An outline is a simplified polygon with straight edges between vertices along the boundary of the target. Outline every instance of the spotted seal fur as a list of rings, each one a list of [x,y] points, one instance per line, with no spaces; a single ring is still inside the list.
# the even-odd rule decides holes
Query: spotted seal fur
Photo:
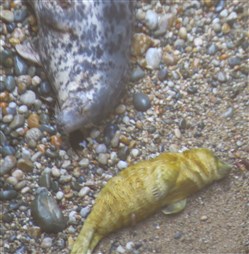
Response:
[[[97,123],[106,117],[109,112],[116,106],[125,88],[125,82],[129,67],[129,51],[131,39],[132,17],[132,1],[128,0],[98,0],[92,1],[56,0],[52,1],[36,0],[31,0],[30,4],[36,15],[39,29],[36,50],[39,55],[33,58],[41,62],[56,93],[60,110],[57,115],[58,125],[67,133],[90,126]],[[22,56],[21,49],[16,48]]]

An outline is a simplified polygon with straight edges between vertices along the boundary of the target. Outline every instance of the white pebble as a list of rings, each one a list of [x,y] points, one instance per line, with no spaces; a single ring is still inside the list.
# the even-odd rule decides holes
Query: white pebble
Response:
[[[130,241],[130,243],[129,241],[126,245],[126,249],[130,251],[134,248],[134,243]]]
[[[71,224],[73,224],[77,223],[77,212],[75,211],[71,211],[68,216],[69,218],[68,222]]]
[[[89,159],[85,158],[84,158],[79,162],[79,166],[81,166],[83,168],[87,168],[89,165]]]
[[[56,194],[56,198],[57,200],[61,200],[64,196],[64,193],[62,191],[58,191]]]
[[[158,23],[158,17],[157,13],[151,10],[148,10],[146,13],[145,17],[145,21],[146,25],[150,30],[154,30],[157,27]]]
[[[91,210],[89,206],[85,206],[87,207],[83,207],[80,212],[80,215],[84,218],[86,218],[90,211]]]
[[[120,245],[119,245],[116,250],[117,250],[118,253],[125,253],[125,249]]]
[[[28,107],[26,105],[22,105],[18,108],[18,112],[21,114],[24,114],[28,112]]]
[[[52,176],[57,177],[61,176],[60,175],[60,171],[57,167],[53,167],[51,170]]]
[[[41,243],[41,247],[44,248],[51,248],[52,244],[52,238],[48,237],[46,237],[46,239],[45,237]]]
[[[161,48],[149,48],[146,53],[145,59],[146,59],[148,69],[149,68],[154,69],[158,68],[161,61],[162,56],[162,52]]]
[[[41,78],[38,76],[34,76],[32,79],[32,85],[36,87],[38,85],[41,83]]]
[[[79,191],[78,196],[80,197],[84,197],[90,190],[90,188],[88,187],[84,187]]]
[[[96,153],[100,154],[101,153],[106,153],[107,151],[106,145],[104,144],[98,144],[96,147]]]
[[[139,150],[135,148],[131,150],[131,154],[133,158],[134,156],[134,158],[138,156],[139,154]]]
[[[14,177],[19,181],[23,179],[24,178],[24,174],[22,170],[18,169],[16,169],[12,174],[13,178]]]
[[[201,38],[195,38],[194,41],[194,45],[198,48],[201,46],[203,42]]]
[[[36,94],[31,90],[26,91],[24,94],[23,93],[20,97],[20,101],[24,104],[29,105],[27,106],[32,105],[35,103],[36,99]]]
[[[119,169],[123,169],[127,167],[128,165],[128,163],[124,161],[120,160],[117,165],[117,166]]]

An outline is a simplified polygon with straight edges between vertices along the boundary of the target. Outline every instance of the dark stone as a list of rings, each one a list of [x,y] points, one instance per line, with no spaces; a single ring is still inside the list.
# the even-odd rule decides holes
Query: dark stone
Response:
[[[32,201],[31,206],[31,214],[34,220],[34,221],[42,230],[43,231],[47,233],[57,233],[63,231],[67,225],[67,222],[60,209],[55,200],[51,195],[46,188],[38,188],[37,193],[34,200]]]
[[[5,201],[13,199],[17,197],[18,193],[14,190],[1,190],[0,193],[0,199],[1,201]]]
[[[136,110],[143,112],[145,112],[147,110],[151,107],[151,104],[149,98],[146,94],[141,93],[137,93],[133,95],[133,104]]]
[[[14,65],[15,73],[17,76],[22,75],[28,74],[27,73],[28,67],[26,63],[18,56],[15,56],[14,59]]]

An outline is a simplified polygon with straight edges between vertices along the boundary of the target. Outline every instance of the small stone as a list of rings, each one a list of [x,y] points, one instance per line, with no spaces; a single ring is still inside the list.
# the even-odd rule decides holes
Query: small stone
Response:
[[[18,129],[16,128],[21,127],[23,126],[25,122],[25,118],[24,115],[18,114],[17,114],[12,121],[9,126],[11,129]]]
[[[52,89],[50,85],[47,81],[42,81],[40,84],[39,88],[39,92],[41,95],[42,96],[46,97],[50,95],[51,95]]]
[[[217,52],[217,48],[215,44],[213,42],[209,47],[207,51],[207,52],[209,55],[213,55]]]
[[[182,232],[177,231],[174,236],[174,239],[178,239],[177,240],[181,238],[183,234]]]
[[[226,118],[228,118],[232,117],[234,113],[234,109],[231,107],[229,107],[223,114],[222,116]]]
[[[200,38],[195,38],[194,41],[194,45],[198,48],[200,48],[201,47],[203,43],[202,38],[198,37]]]
[[[43,173],[42,173],[38,181],[38,183],[40,187],[44,187],[48,189],[49,190],[50,190],[52,185],[52,181],[50,173],[45,172]]]
[[[121,104],[115,109],[117,110],[115,110],[117,114],[121,114],[125,113],[126,109],[126,106],[122,104]]]
[[[180,139],[182,135],[181,136],[181,132],[179,128],[176,128],[174,131],[175,136],[179,139]]]
[[[5,86],[7,90],[7,91],[11,92],[14,91],[15,87],[16,87],[16,83],[14,77],[9,75],[5,78]]]
[[[15,56],[14,59],[14,64],[15,74],[18,76],[27,74],[28,67],[26,63],[18,56]]]
[[[39,76],[36,76],[32,77],[32,84],[34,87],[38,86],[41,82],[41,78]]]
[[[168,75],[168,70],[166,68],[162,68],[164,69],[159,70],[158,74],[158,78],[160,81],[164,81]]]
[[[200,219],[201,221],[205,221],[209,218],[205,215],[204,215],[203,216],[202,215]]]
[[[41,133],[40,129],[36,128],[32,128],[30,129],[29,129],[26,133],[25,137],[27,142],[29,142],[31,140],[38,141],[42,136],[42,131]]]
[[[157,27],[158,23],[158,17],[157,13],[151,10],[148,10],[146,13],[145,17],[145,21],[146,25],[150,30],[154,30]]]
[[[162,57],[162,49],[160,48],[149,48],[146,53],[145,57],[147,65],[146,66],[147,68],[152,69],[157,69],[159,67]]]
[[[108,161],[109,155],[105,153],[102,153],[98,155],[97,159],[100,164],[105,165],[106,165]]]
[[[45,249],[51,248],[53,243],[52,238],[48,237],[46,237],[42,240],[41,245],[41,247]]]
[[[89,206],[85,206],[87,207],[83,207],[80,211],[80,215],[84,218],[86,218],[88,214],[89,214],[91,210]]]
[[[53,167],[51,170],[51,172],[52,176],[57,177],[61,176],[60,175],[60,171],[57,167]]]
[[[17,197],[18,193],[14,190],[0,190],[0,200],[3,201],[7,201],[13,199],[15,199]]]
[[[68,222],[70,224],[77,224],[77,212],[75,211],[71,211],[68,216],[69,217]]]
[[[132,149],[130,153],[133,158],[136,158],[140,153],[138,149],[134,148],[135,149]]]
[[[117,167],[121,170],[127,167],[128,167],[128,163],[125,161],[120,160],[117,165]]]
[[[145,73],[139,66],[137,67],[132,71],[131,75],[131,79],[132,81],[136,81],[143,78],[145,75]]]
[[[24,159],[20,158],[17,163],[17,168],[18,168],[26,172],[31,172],[31,170],[32,170],[34,166],[32,161],[27,159]]]
[[[224,73],[220,71],[220,72],[217,73],[217,80],[221,83],[223,83],[227,81],[226,77]]]
[[[28,7],[24,6],[23,7],[19,9],[15,9],[14,12],[14,18],[15,22],[20,22],[25,21],[23,20],[27,17],[28,13],[27,8]]]
[[[100,154],[101,153],[106,153],[107,152],[107,148],[105,144],[99,144],[97,145],[95,151],[96,149],[96,153]]]
[[[178,32],[180,38],[184,40],[188,39],[187,38],[187,31],[185,27],[181,27],[179,30],[179,34]]]
[[[131,52],[134,56],[141,56],[145,53],[148,48],[154,44],[152,38],[147,35],[146,35],[143,33],[135,33],[133,37],[132,43]]]
[[[236,65],[240,65],[241,61],[241,58],[237,56],[233,57],[232,57],[228,59],[228,63],[231,68],[235,67]]]
[[[11,176],[9,177],[8,177],[6,182],[12,185],[13,186],[15,186],[18,182],[18,181],[15,177]]]
[[[66,220],[57,204],[55,200],[51,195],[46,188],[38,188],[37,193],[34,200],[32,201],[31,206],[31,214],[36,224],[41,227],[42,230],[47,233],[57,233],[61,231],[65,228],[67,224]]]
[[[38,115],[35,113],[31,113],[28,118],[27,121],[28,123],[28,127],[31,128],[38,128],[40,126],[39,119],[39,115]]]
[[[158,29],[153,33],[157,36],[160,36],[165,34],[172,26],[176,17],[177,16],[173,13],[165,13],[167,14],[160,15],[158,19]]]
[[[87,168],[89,165],[89,159],[85,158],[84,158],[79,162],[79,166],[83,168]]]
[[[150,100],[148,96],[145,94],[141,93],[137,93],[133,95],[133,104],[136,110],[143,112],[147,111],[151,106]]]
[[[87,194],[90,190],[90,188],[86,186],[87,187],[83,187],[79,192],[78,195],[79,197],[83,197],[87,195]]]
[[[34,104],[36,100],[36,94],[31,90],[26,91],[24,94],[23,93],[20,97],[20,101],[24,104],[29,106]]]
[[[5,21],[10,23],[14,21],[14,13],[12,11],[8,10],[1,9],[0,12],[0,19],[4,20]]]
[[[128,251],[132,251],[135,246],[133,241],[132,243],[131,241],[126,244],[126,248]]]
[[[1,176],[7,173],[16,166],[16,160],[15,156],[9,155],[7,155],[7,156],[0,160],[0,176]]]
[[[231,28],[228,23],[224,23],[221,28],[222,33],[224,34],[228,34],[231,30]]]
[[[22,180],[24,178],[24,174],[22,170],[18,169],[16,169],[12,174],[12,176],[16,178],[18,182],[19,181]]]
[[[118,253],[125,253],[126,252],[124,248],[120,245],[119,245],[116,250],[117,250]]]

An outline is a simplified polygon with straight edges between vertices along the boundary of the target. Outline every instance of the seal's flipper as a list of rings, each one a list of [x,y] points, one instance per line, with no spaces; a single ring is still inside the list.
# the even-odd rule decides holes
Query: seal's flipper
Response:
[[[167,215],[172,214],[178,213],[182,211],[186,206],[186,199],[182,199],[184,200],[181,200],[175,203],[169,205],[163,209],[161,211],[165,214]]]
[[[15,46],[15,48],[18,54],[25,59],[31,61],[33,63],[37,64],[41,66],[42,65],[41,62],[40,57],[36,50],[34,45],[35,43],[36,42],[32,43],[28,40],[23,43],[24,44],[19,44]]]

